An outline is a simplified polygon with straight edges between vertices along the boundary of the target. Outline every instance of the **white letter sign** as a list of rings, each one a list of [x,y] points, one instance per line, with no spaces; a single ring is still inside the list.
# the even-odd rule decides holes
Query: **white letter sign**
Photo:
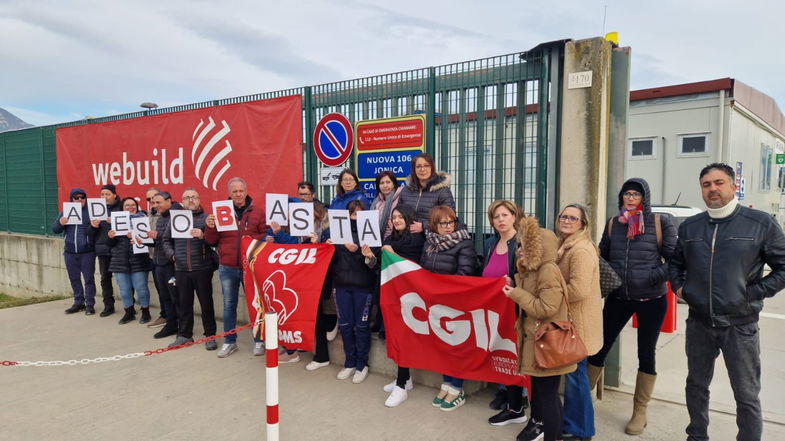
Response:
[[[111,212],[111,229],[118,235],[125,235],[131,231],[130,213],[125,211],[117,211],[115,212]]]
[[[216,201],[212,202],[213,213],[215,217],[215,222],[216,230],[220,232],[238,230],[237,222],[235,217],[235,213],[232,201],[228,200]]]
[[[133,235],[134,237],[138,237],[143,243],[149,244],[155,242],[149,236],[150,229],[150,225],[149,218],[145,216],[146,217],[133,218],[131,219],[132,223]]]
[[[314,225],[313,202],[301,202],[299,203],[290,203],[289,206],[290,230],[290,235],[295,237],[302,236],[308,236],[314,232]]]
[[[274,194],[268,193],[266,196],[266,222],[269,226],[273,221],[278,223],[279,225],[284,226],[288,225],[288,220],[287,216],[288,212],[288,196],[285,194]]]
[[[63,215],[67,220],[66,225],[78,225],[82,223],[82,207],[81,203],[77,202],[63,202]]]
[[[371,247],[379,247],[382,245],[379,221],[379,210],[357,211],[357,223],[358,235],[360,246],[367,245]]]
[[[108,210],[106,204],[105,198],[87,198],[87,203],[89,215],[91,221],[97,219],[103,221],[108,217]]]
[[[330,229],[330,238],[334,244],[338,244],[353,243],[351,229],[349,210],[331,209],[328,213]]]
[[[189,210],[170,210],[171,216],[171,234],[172,238],[191,238],[191,231],[193,228],[193,213]]]

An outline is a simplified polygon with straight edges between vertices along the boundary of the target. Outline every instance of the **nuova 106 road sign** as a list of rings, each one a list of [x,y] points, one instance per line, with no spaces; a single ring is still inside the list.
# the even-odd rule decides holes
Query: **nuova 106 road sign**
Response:
[[[319,120],[315,128],[313,135],[313,143],[315,152],[320,161],[326,165],[333,167],[343,164],[351,156],[354,141],[352,125],[344,115],[337,113],[329,113]]]

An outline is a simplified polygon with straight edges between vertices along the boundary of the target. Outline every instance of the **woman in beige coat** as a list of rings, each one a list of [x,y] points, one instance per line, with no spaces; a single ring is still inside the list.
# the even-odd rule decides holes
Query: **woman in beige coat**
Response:
[[[599,281],[598,249],[589,236],[589,222],[585,207],[577,204],[570,204],[565,207],[558,217],[557,232],[560,238],[560,245],[557,255],[557,263],[567,284],[567,295],[574,324],[587,349],[589,356],[597,353],[603,346],[602,300]],[[595,434],[594,415],[587,371],[587,359],[579,362],[575,371],[565,375],[563,441],[591,439]]]
[[[559,243],[557,238],[553,232],[539,227],[538,220],[532,217],[520,219],[517,231],[519,245],[517,262],[516,287],[504,286],[504,293],[518,304],[522,311],[516,324],[518,335],[518,364],[520,374],[531,375],[531,417],[528,424],[517,437],[517,441],[541,439],[552,441],[559,439],[562,425],[562,406],[558,391],[561,375],[576,370],[576,364],[554,369],[543,369],[536,366],[534,355],[534,331],[540,323],[567,320],[567,307],[564,298],[566,285],[555,262]]]

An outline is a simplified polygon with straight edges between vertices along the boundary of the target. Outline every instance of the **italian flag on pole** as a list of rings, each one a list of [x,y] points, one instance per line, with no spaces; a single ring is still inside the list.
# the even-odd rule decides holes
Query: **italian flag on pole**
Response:
[[[504,279],[433,274],[415,263],[383,250],[381,280],[381,306],[385,320],[388,356],[400,366],[428,370],[460,378],[512,385],[526,385],[527,377],[517,374],[517,339],[515,329],[515,304],[503,294]]]

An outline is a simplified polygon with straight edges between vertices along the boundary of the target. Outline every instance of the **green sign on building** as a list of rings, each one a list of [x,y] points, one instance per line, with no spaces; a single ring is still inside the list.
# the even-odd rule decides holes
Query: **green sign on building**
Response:
[[[776,155],[776,164],[781,165],[785,165],[785,154],[781,154],[779,153],[777,154]]]

